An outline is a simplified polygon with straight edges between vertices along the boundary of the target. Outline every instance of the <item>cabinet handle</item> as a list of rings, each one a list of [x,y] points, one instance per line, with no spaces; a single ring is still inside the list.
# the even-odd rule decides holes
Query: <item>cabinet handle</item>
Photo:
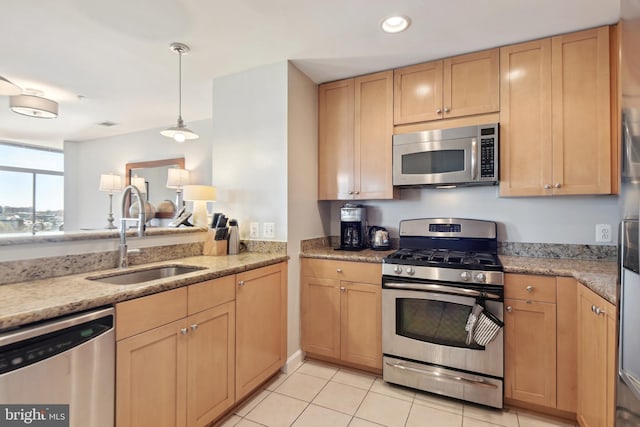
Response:
[[[188,329],[186,328],[182,328],[181,327],[180,332],[182,335],[186,335],[188,333]]]
[[[561,183],[556,183],[555,186],[555,188],[559,189],[559,187],[560,189],[562,185],[561,184]]]
[[[438,108],[435,110],[436,114],[441,114],[442,112],[443,111],[439,108]]]
[[[198,324],[193,324],[190,326],[191,330],[193,330],[194,331],[198,329]]]
[[[335,270],[339,273],[342,273],[342,269],[341,268],[337,268],[337,270]]]
[[[549,184],[545,184],[544,187],[544,189],[548,189],[547,190],[552,188],[553,187]]]
[[[512,308],[511,306],[507,306],[506,309],[506,311],[510,313],[512,312]]]
[[[360,194],[360,193],[361,192],[357,191],[352,192],[357,195]]]
[[[594,312],[596,311],[596,306],[594,305],[591,306],[591,311]]]
[[[354,194],[354,191],[348,191],[350,192],[347,194],[352,195]]]
[[[530,285],[526,287],[526,291],[530,293],[533,291],[534,287]]]
[[[601,307],[596,307],[594,311],[596,315],[605,315],[605,310],[600,308]]]
[[[444,110],[445,113],[449,113],[450,111],[451,110],[447,107],[445,107]]]
[[[346,290],[346,288],[344,287],[340,287],[340,291],[343,292],[347,291]]]
[[[238,285],[241,287],[245,285],[245,281],[241,280],[242,281],[239,281]]]

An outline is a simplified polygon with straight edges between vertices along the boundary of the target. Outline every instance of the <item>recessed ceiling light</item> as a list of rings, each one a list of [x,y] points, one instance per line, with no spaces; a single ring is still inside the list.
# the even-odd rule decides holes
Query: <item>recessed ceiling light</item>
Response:
[[[405,30],[409,27],[411,22],[410,18],[405,16],[399,15],[395,15],[384,18],[381,23],[381,27],[384,32],[389,33],[397,33],[401,32]]]

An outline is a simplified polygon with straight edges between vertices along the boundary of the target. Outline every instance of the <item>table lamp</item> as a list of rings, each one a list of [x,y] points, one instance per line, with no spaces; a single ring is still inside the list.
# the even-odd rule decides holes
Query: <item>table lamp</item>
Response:
[[[112,210],[112,203],[113,193],[122,191],[122,177],[112,173],[107,174],[101,174],[100,179],[99,187],[99,191],[108,192],[109,198],[109,211],[107,219],[108,223],[105,229],[113,229],[118,228],[113,224],[114,220]]]
[[[176,189],[176,205],[177,211],[184,206],[182,194],[182,190],[184,186],[189,184],[189,171],[185,169],[175,168],[169,168],[168,171],[168,177],[166,187]]]
[[[183,188],[183,196],[185,201],[193,201],[193,214],[192,218],[194,226],[203,227],[208,227],[208,215],[206,207],[207,201],[216,201],[216,187],[205,185],[185,185]]]

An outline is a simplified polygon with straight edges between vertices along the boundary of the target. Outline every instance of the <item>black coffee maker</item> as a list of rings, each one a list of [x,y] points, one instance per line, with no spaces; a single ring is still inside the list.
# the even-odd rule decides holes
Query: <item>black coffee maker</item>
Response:
[[[361,250],[367,247],[366,220],[366,209],[364,206],[347,203],[343,206],[340,213],[341,224],[340,245],[339,249],[346,250]]]

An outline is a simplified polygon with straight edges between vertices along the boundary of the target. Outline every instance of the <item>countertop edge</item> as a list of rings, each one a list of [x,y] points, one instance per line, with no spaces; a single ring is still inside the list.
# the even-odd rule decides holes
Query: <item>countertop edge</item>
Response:
[[[114,304],[124,301],[149,295],[193,284],[288,261],[290,256],[278,254],[255,254],[245,253],[240,255],[221,257],[196,256],[146,264],[129,268],[133,271],[161,265],[196,265],[205,266],[203,270],[169,278],[155,280],[141,284],[129,285],[116,285],[90,281],[86,277],[116,273],[117,269],[103,270],[94,272],[12,284],[0,285],[0,331],[24,325]],[[23,294],[33,297],[35,289],[43,291],[40,299],[32,298],[28,301],[16,301],[16,295],[24,296]]]

